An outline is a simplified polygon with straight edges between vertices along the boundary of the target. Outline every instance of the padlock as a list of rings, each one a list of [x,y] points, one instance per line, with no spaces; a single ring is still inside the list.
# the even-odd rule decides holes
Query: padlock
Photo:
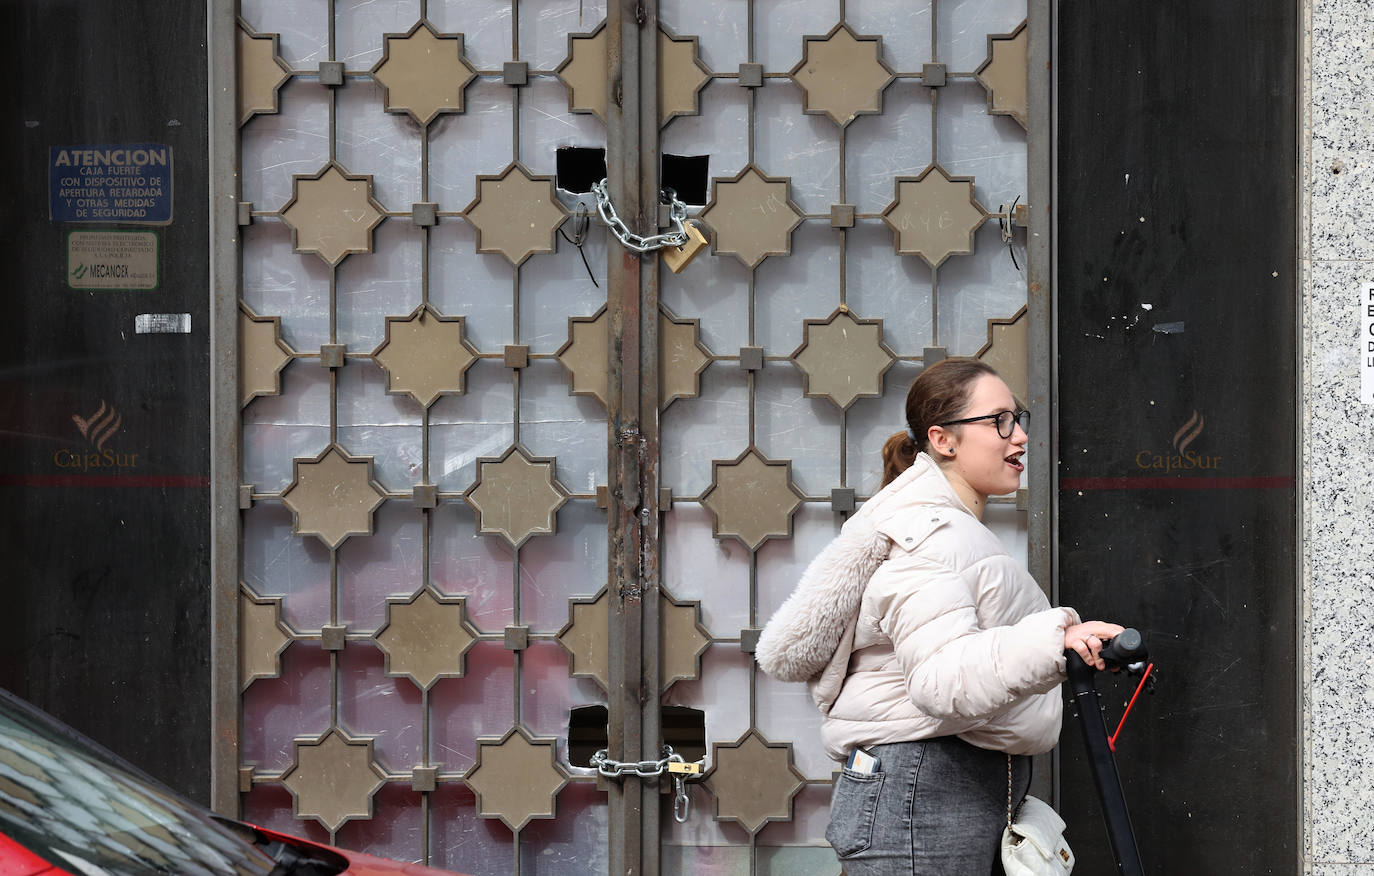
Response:
[[[693,222],[684,222],[688,238],[682,245],[674,247],[665,247],[661,252],[664,262],[672,272],[678,273],[702,250],[707,246],[708,240]]]
[[[667,767],[668,773],[699,774],[701,770],[701,765],[694,762],[668,762]]]

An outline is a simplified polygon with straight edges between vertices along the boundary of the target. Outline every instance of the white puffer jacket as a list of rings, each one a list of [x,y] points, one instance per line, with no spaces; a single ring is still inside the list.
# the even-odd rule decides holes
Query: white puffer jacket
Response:
[[[911,467],[871,499],[845,523],[839,536],[810,564],[797,588],[763,629],[754,654],[762,670],[783,681],[809,681],[813,699],[823,714],[822,739],[829,756],[842,761],[853,747],[954,735],[978,747],[1017,754],[1040,754],[1057,744],[1063,707],[1057,688],[1064,678],[1063,632],[1080,619],[1072,608],[1052,608],[1037,584],[961,501],[933,459],[922,452]]]

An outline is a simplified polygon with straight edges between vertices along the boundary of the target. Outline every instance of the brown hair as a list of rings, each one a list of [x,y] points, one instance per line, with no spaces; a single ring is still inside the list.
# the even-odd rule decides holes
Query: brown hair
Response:
[[[950,357],[927,367],[913,382],[908,392],[905,410],[906,422],[910,431],[901,431],[888,438],[882,449],[884,487],[912,465],[918,452],[928,450],[928,430],[933,425],[959,418],[968,402],[973,384],[984,375],[998,376],[994,368],[980,360],[964,357]]]

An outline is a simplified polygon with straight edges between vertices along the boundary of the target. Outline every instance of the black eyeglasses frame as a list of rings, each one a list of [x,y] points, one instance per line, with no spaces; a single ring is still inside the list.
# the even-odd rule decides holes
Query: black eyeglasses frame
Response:
[[[1030,411],[1026,409],[1018,409],[1014,411],[1006,410],[991,414],[944,422],[936,424],[943,427],[973,423],[992,419],[994,426],[997,430],[999,437],[1006,439],[1012,437],[1016,425],[1020,425],[1023,431],[1027,431]],[[1006,414],[1012,414],[1006,433],[1002,432],[1001,419]]]

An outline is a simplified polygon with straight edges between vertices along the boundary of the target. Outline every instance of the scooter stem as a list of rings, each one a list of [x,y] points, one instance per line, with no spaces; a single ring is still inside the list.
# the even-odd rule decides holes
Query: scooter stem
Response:
[[[1116,871],[1120,876],[1145,876],[1114,757],[1109,747],[1107,731],[1094,681],[1095,669],[1087,665],[1076,652],[1070,650],[1066,652],[1068,682],[1073,693],[1093,778],[1101,801],[1109,839],[1115,857]]]

